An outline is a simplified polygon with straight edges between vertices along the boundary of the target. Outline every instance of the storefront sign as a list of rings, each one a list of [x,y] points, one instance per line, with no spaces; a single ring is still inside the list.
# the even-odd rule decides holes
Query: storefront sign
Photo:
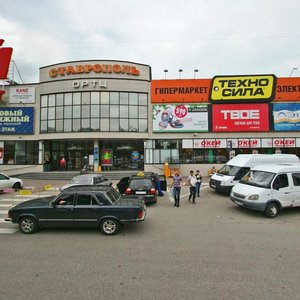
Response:
[[[273,104],[274,131],[299,131],[300,129],[300,103],[283,103],[281,104]]]
[[[90,81],[86,80],[81,80],[83,81],[73,81],[72,83],[72,87],[76,89],[79,88],[102,88],[106,89],[108,87],[107,85],[107,81],[103,81],[91,80]]]
[[[113,150],[111,149],[101,149],[101,166],[112,166],[113,164]]]
[[[300,101],[300,78],[298,77],[293,77],[291,78],[278,78],[277,81],[276,91],[275,96],[275,100],[273,100],[277,102],[287,101],[291,101],[295,102],[296,101]]]
[[[273,148],[294,148],[296,144],[296,142],[295,138],[274,138],[273,141]]]
[[[0,134],[33,134],[34,111],[34,107],[9,107],[11,108],[6,107],[2,107],[0,110]]]
[[[221,105],[213,105],[212,122],[212,132],[232,132],[269,131],[269,115],[268,104],[231,104],[225,105],[219,104]]]
[[[194,105],[190,104],[185,105],[153,105],[153,132],[208,132],[208,105]]]
[[[49,76],[53,78],[59,76],[65,76],[77,74],[88,74],[92,72],[96,73],[121,74],[125,74],[129,75],[138,76],[140,75],[140,71],[135,67],[130,65],[108,64],[96,64],[92,65],[90,64],[87,64],[83,65],[75,65],[62,66],[55,68],[50,69],[49,72]]]
[[[209,100],[209,92],[211,83],[211,79],[195,79],[191,80],[153,80],[151,83],[151,103],[179,103],[208,102]]]
[[[213,78],[210,97],[212,102],[222,103],[230,101],[231,102],[241,102],[245,101],[260,102],[264,102],[272,100],[274,98],[276,79],[275,75],[257,75],[253,76],[216,76]]]
[[[226,139],[194,139],[194,148],[226,148]]]
[[[9,92],[9,103],[35,103],[35,87],[10,87]]]
[[[260,140],[261,139],[238,139],[237,146],[236,148],[259,148],[261,147]]]

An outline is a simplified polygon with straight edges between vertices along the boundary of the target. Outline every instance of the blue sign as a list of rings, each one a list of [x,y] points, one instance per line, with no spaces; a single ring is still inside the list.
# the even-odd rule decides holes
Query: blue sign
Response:
[[[34,114],[34,107],[0,107],[0,134],[33,134]]]
[[[273,104],[273,110],[274,130],[277,131],[300,131],[300,103],[281,103],[279,104]]]

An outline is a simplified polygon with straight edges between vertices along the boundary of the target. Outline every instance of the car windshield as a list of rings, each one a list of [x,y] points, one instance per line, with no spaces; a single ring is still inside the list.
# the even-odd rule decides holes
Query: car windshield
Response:
[[[234,166],[228,165],[227,164],[223,166],[218,172],[218,174],[233,176],[234,176],[238,173],[241,168],[242,167],[236,166]]]
[[[112,203],[114,203],[118,201],[121,196],[120,193],[113,188],[110,188],[106,193],[108,198],[109,198]]]
[[[129,186],[132,189],[151,189],[152,185],[152,183],[150,179],[132,179]]]
[[[94,182],[93,181],[92,177],[74,177],[69,183],[71,184],[75,184],[90,185]]]
[[[241,183],[254,186],[265,188],[270,188],[271,184],[272,181],[275,175],[276,174],[268,172],[255,170],[250,170],[240,181]]]

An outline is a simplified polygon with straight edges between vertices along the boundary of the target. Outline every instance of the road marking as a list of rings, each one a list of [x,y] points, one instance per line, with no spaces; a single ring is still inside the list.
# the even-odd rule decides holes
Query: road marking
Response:
[[[0,218],[0,224],[13,224],[4,220],[6,219],[4,219],[4,218]]]
[[[0,214],[5,214],[6,215],[8,211],[9,210],[0,210]]]
[[[14,229],[4,228],[1,229],[0,227],[0,234],[11,234],[16,232],[17,230],[18,232],[18,229]]]
[[[0,204],[0,208],[10,207],[13,205],[11,204]]]

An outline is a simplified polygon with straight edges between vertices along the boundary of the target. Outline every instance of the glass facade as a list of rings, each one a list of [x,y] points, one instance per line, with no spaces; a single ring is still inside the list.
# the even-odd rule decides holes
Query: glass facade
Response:
[[[38,164],[38,157],[37,153],[39,152],[38,143],[38,141],[4,141],[4,150],[5,148],[4,155],[3,164],[26,165],[34,164]]]
[[[41,95],[41,106],[40,129],[40,133],[80,132],[148,132],[148,93],[110,92],[76,92],[74,93],[66,93],[46,95]]]

